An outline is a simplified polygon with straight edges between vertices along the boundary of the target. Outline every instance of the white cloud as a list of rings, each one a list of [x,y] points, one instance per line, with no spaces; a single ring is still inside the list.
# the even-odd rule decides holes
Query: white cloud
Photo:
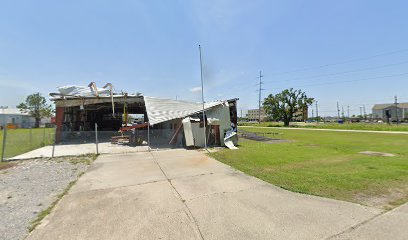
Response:
[[[190,88],[190,92],[197,93],[195,92],[200,92],[201,91],[201,87],[192,87],[194,88]]]

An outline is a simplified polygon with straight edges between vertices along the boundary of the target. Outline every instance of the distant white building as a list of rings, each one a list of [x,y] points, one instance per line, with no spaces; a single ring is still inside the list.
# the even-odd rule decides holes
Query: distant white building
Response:
[[[7,108],[1,108],[0,111],[0,127],[4,127],[10,124],[13,125],[17,126],[17,128],[29,128],[34,126],[35,121],[36,120],[27,113],[21,113],[19,109]]]
[[[387,104],[375,104],[372,109],[373,118],[376,119],[388,120],[389,119],[392,121],[400,120],[399,121],[403,120],[408,119],[408,103],[399,103],[397,104],[391,103]]]

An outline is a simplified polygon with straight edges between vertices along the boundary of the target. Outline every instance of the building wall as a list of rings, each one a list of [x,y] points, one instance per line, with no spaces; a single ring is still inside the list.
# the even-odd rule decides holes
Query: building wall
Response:
[[[259,109],[249,109],[247,115],[246,113],[246,118],[250,121],[258,121],[259,119]],[[265,121],[267,120],[267,116],[263,108],[261,108],[261,121]]]
[[[19,128],[29,128],[34,126],[34,118],[31,117],[27,115],[19,114],[0,114],[0,126],[4,127],[5,126],[8,124],[11,124],[15,125]]]
[[[206,110],[206,114],[207,118],[214,118],[219,119],[220,127],[220,140],[221,146],[224,146],[224,136],[225,132],[231,129],[231,123],[229,106],[227,103],[220,105],[213,108],[207,111]]]
[[[376,119],[381,119],[386,121],[387,119],[387,117],[386,112],[389,111],[390,115],[390,120],[393,121],[399,120],[408,119],[408,108],[398,108],[397,110],[395,106],[391,106],[381,109],[374,109],[372,110],[373,118]]]

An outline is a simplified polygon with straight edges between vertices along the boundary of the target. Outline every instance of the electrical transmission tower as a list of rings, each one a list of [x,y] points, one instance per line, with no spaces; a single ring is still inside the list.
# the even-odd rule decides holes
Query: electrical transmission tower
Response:
[[[262,84],[263,84],[262,80],[263,74],[262,76],[262,71],[260,71],[259,75],[258,79],[259,77],[259,90],[256,91],[259,91],[259,96],[258,109],[259,113],[258,114],[259,116],[258,120],[260,124],[261,121],[261,96],[262,96],[261,94],[263,90],[266,90],[262,88]]]
[[[393,103],[395,103],[395,107],[396,119],[397,124],[399,124],[398,108],[398,100],[396,95],[394,98],[395,102]]]
[[[339,104],[337,101],[337,107],[338,119],[340,119],[340,111]]]

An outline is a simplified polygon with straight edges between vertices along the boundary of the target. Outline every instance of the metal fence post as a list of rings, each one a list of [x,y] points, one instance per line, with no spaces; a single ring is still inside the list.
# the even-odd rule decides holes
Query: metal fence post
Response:
[[[5,151],[6,149],[6,145],[7,131],[7,127],[4,127],[3,132],[3,139],[2,152],[0,162],[3,162],[4,158]]]
[[[44,126],[43,131],[43,141],[42,142],[44,146],[46,145],[45,140],[45,129],[46,129]]]
[[[57,136],[57,127],[55,127],[54,134],[54,138],[52,150],[52,159],[54,157],[55,149],[56,142]]]
[[[98,145],[98,131],[97,130],[98,126],[96,122],[95,124],[95,136],[96,150],[96,154],[99,154]]]
[[[30,150],[32,147],[32,128],[30,128],[29,134],[30,146]]]
[[[147,125],[148,129],[147,143],[148,145],[148,151],[150,151],[150,122],[148,122],[148,127]]]

